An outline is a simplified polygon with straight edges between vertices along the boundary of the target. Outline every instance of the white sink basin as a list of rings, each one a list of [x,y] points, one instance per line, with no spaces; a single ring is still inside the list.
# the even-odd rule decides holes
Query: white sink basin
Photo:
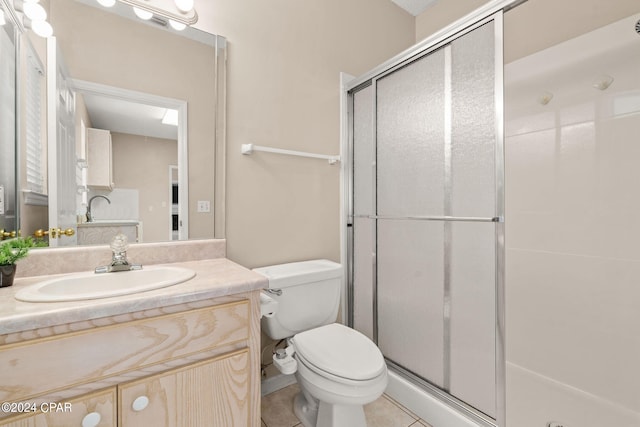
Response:
[[[20,290],[16,293],[15,298],[22,301],[31,302],[52,302],[94,299],[104,298],[141,292],[170,286],[187,281],[194,277],[196,273],[192,270],[184,268],[167,266],[149,266],[139,270],[98,274],[91,272],[74,274],[43,281]]]

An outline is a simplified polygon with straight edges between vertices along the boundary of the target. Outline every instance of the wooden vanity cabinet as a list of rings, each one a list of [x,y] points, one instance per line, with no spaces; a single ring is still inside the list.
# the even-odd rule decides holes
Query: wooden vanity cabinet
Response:
[[[26,413],[0,422],[0,427],[87,427],[91,426],[98,427],[117,427],[116,396],[116,387],[110,388],[69,400],[66,406],[52,407],[44,406],[46,412]],[[35,405],[40,408],[41,403]],[[94,419],[97,423],[90,423]]]
[[[0,402],[58,402],[72,404],[72,411],[41,412],[0,418],[0,427],[202,427],[210,426],[233,427],[259,426],[259,309],[255,308],[259,298],[256,292],[250,292],[247,299],[183,311],[170,310],[167,314],[144,318],[138,313],[127,314],[128,321],[11,344],[0,345],[0,370],[4,379],[0,382]],[[101,413],[97,422],[84,421],[85,416],[93,412]]]
[[[0,423],[1,427],[175,427],[215,426],[234,427],[245,427],[249,425],[249,356],[248,349],[147,377],[61,403],[56,407],[44,406],[46,412],[20,415]],[[35,404],[39,409],[41,404]]]
[[[249,425],[248,399],[249,395],[249,358],[248,351],[244,350],[239,352],[149,377],[118,386],[119,416],[121,427],[136,426],[175,427],[204,426],[245,427]]]

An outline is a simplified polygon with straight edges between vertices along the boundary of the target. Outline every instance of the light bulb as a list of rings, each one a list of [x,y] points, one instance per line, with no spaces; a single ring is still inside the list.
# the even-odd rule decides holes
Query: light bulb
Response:
[[[104,7],[113,7],[115,4],[116,0],[97,0],[98,3]]]
[[[42,20],[36,21],[31,21],[31,28],[34,32],[36,34],[41,37],[46,38],[53,36],[53,29],[51,25],[46,21]]]
[[[24,13],[31,21],[43,21],[47,18],[47,14],[45,10],[40,4],[36,3],[24,3],[23,8]]]
[[[169,20],[169,23],[172,28],[177,31],[181,31],[185,29],[187,25],[173,20]]]
[[[174,0],[176,6],[180,11],[185,13],[190,11],[193,10],[194,6],[194,0]]]
[[[153,17],[153,13],[136,7],[132,7],[134,12],[140,19],[147,20],[151,19]]]

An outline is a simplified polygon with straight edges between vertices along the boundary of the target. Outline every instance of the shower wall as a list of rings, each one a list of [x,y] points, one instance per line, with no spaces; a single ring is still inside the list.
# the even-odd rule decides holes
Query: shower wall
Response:
[[[640,143],[640,37],[633,29],[640,16],[636,15],[509,64],[505,68],[506,154],[506,222],[507,391],[507,426],[541,427],[552,421],[567,427],[637,427],[640,423],[640,370],[637,365],[640,360],[640,228],[639,223]]]

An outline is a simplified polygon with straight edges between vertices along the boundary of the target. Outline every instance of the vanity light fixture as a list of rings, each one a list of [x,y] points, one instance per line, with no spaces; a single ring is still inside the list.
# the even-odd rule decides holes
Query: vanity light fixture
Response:
[[[47,16],[46,11],[43,6],[38,3],[24,3],[22,6],[24,15],[28,18],[33,21],[42,21],[46,20]]]
[[[47,21],[43,20],[32,20],[30,26],[34,33],[41,37],[46,38],[53,36],[53,29],[51,25]],[[27,26],[26,24],[25,22],[25,26]]]
[[[47,13],[43,6],[38,3],[39,0],[13,0],[13,8],[18,18],[22,20],[24,28],[32,30],[37,35],[44,38],[49,37],[53,35],[53,27],[46,21]]]
[[[181,31],[185,29],[186,28],[186,24],[172,20],[170,18],[169,22],[170,26],[175,30],[177,31]]]
[[[186,13],[192,11],[194,8],[194,0],[174,0],[174,2],[177,8],[182,12]]]
[[[144,11],[152,15],[148,18],[141,19],[150,19],[154,16],[185,25],[192,25],[196,23],[198,19],[197,13],[194,7],[194,0],[118,0],[121,2],[127,4],[140,11]],[[138,12],[135,13],[139,16]]]
[[[104,7],[108,7],[107,8],[115,6],[116,0],[97,0],[98,3]]]
[[[137,17],[143,20],[148,20],[152,18],[153,17],[153,13],[146,10],[141,9],[137,7],[133,7],[133,10]]]

